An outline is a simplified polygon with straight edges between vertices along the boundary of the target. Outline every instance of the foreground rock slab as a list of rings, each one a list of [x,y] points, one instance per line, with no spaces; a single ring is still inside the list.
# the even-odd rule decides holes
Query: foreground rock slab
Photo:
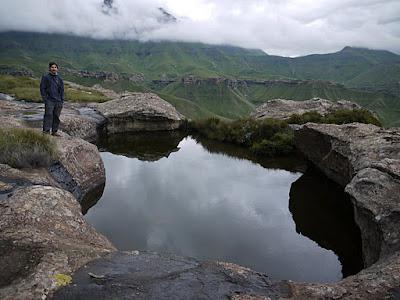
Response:
[[[137,131],[175,130],[179,128],[183,122],[184,118],[173,106],[156,95],[151,93],[128,93],[117,99],[103,103],[97,105],[97,110],[102,113],[108,121],[106,126],[109,133],[115,133]]]
[[[271,118],[280,119],[288,119],[291,115],[296,114],[300,115],[309,112],[316,112],[321,115],[325,115],[329,113],[333,112],[339,109],[361,109],[361,106],[355,103],[349,101],[343,100],[335,102],[330,101],[325,99],[317,98],[312,99],[303,101],[299,101],[280,99],[275,99],[267,101],[263,104],[255,109],[255,111],[251,113],[251,117],[257,119]]]
[[[52,187],[35,185],[18,190],[8,197],[0,201],[0,261],[2,269],[0,280],[0,299],[44,299],[63,283],[59,278],[68,278],[68,274],[74,271],[87,262],[115,250],[111,243],[83,220],[81,212],[81,207],[72,194],[64,190]]]
[[[289,295],[288,284],[283,282],[279,283],[271,281],[267,276],[234,264],[215,262],[200,262],[194,259],[170,255],[162,255],[155,253],[134,251],[130,253],[124,252],[117,252],[100,259],[91,262],[74,274],[72,284],[64,287],[57,291],[52,299],[182,299],[281,299]]]

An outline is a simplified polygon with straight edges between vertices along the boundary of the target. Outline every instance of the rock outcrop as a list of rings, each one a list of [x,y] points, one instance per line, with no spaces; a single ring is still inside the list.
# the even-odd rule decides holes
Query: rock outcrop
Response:
[[[107,239],[98,233],[83,219],[80,206],[72,194],[64,190],[48,186],[39,186],[35,185],[18,190],[0,202],[0,262],[2,269],[0,280],[0,299],[43,299],[54,290],[70,280],[69,274],[87,262],[100,257],[115,249]]]
[[[316,112],[321,115],[325,115],[329,113],[333,112],[339,109],[361,109],[361,106],[355,103],[348,101],[343,100],[335,102],[319,98],[313,98],[313,99],[302,101],[287,100],[281,99],[276,99],[267,101],[263,104],[255,109],[255,111],[251,113],[251,117],[257,119],[271,118],[280,119],[288,119],[291,115],[296,114],[300,115],[309,112]]]
[[[107,120],[107,124],[106,125],[108,133],[114,133],[138,131],[174,130],[180,127],[184,118],[173,106],[156,95],[151,93],[129,93],[122,96],[118,99],[99,104],[97,108]]]
[[[364,263],[369,268],[344,280],[329,291],[320,285],[307,295],[315,297],[325,289],[325,294],[332,298],[346,296],[350,298],[348,289],[356,290],[364,295],[361,299],[380,299],[387,295],[390,287],[394,290],[400,286],[400,190],[400,129],[383,129],[378,126],[355,123],[343,125],[319,124],[307,123],[295,133],[295,144],[308,158],[312,162],[329,177],[344,187],[346,192],[351,196],[356,222],[360,228],[362,237]]]
[[[105,171],[103,163],[96,146],[79,138],[75,138],[65,135],[56,139],[58,151],[59,152],[58,161],[50,167],[50,174],[57,181],[60,186],[74,195],[78,201],[82,200],[84,196],[105,183]]]
[[[79,104],[65,102],[63,110],[60,119],[61,120],[60,129],[65,132],[73,136],[88,140],[92,140],[96,138],[98,134],[98,130],[100,130],[106,121],[104,117],[89,106],[83,106]],[[44,110],[44,104],[42,103],[25,102],[8,100],[0,100],[0,125],[8,127],[28,127],[41,129]]]

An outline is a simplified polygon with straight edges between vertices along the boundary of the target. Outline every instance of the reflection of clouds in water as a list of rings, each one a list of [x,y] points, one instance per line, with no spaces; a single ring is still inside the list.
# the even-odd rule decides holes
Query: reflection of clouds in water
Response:
[[[103,153],[108,177],[103,197],[95,208],[97,216],[92,216],[94,210],[89,210],[87,218],[122,249],[143,248],[205,258],[233,261],[261,270],[268,267],[268,272],[278,277],[287,277],[288,272],[294,273],[293,278],[301,279],[303,274],[316,273],[309,267],[315,262],[328,264],[333,268],[338,268],[336,257],[329,252],[319,248],[309,239],[297,234],[288,206],[290,184],[302,175],[282,170],[269,170],[247,160],[236,159],[220,154],[210,154],[192,138],[186,138],[179,143],[180,151],[171,154],[169,158],[163,158],[155,162],[147,162]]]

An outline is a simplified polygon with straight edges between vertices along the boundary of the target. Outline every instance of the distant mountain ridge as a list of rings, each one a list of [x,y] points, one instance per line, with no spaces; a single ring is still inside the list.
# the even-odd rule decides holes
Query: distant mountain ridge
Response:
[[[31,69],[36,73],[43,69],[43,63],[52,58],[59,60],[64,67],[78,70],[123,72],[128,73],[143,73],[148,80],[159,79],[163,77],[175,79],[190,74],[206,78],[219,76],[228,78],[255,79],[287,78],[298,79],[313,79],[335,81],[343,84],[347,87],[352,87],[378,91],[382,91],[400,95],[400,56],[385,50],[374,50],[346,47],[339,52],[328,54],[315,54],[294,58],[271,56],[258,49],[247,49],[230,46],[219,46],[196,43],[170,42],[144,42],[120,40],[98,40],[81,37],[64,35],[16,32],[0,33],[0,62],[1,66],[26,67]]]
[[[46,72],[48,60],[58,61],[64,71],[63,75],[68,79],[89,85],[100,82],[110,87],[122,89],[153,90],[165,96],[172,102],[185,108],[189,102],[196,105],[189,110],[205,115],[212,113],[230,118],[246,115],[254,106],[274,97],[280,98],[304,100],[308,97],[325,97],[332,100],[343,99],[352,100],[375,110],[386,120],[386,124],[398,124],[400,120],[400,56],[389,51],[347,47],[336,53],[307,55],[302,57],[292,58],[269,55],[258,49],[246,49],[232,46],[177,42],[145,42],[121,40],[99,40],[68,35],[19,32],[2,32],[0,36],[0,72],[8,72],[14,70],[38,76]],[[207,82],[209,78],[250,81],[245,88]],[[186,86],[180,81],[189,76],[206,81],[200,86]],[[262,85],[251,83],[251,81],[279,80],[271,84]],[[284,83],[295,80],[304,82],[292,86]],[[163,86],[153,85],[156,81],[167,83]],[[330,82],[335,82],[343,86],[332,86]],[[167,14],[165,21],[173,21]],[[90,74],[97,74],[92,79]]]

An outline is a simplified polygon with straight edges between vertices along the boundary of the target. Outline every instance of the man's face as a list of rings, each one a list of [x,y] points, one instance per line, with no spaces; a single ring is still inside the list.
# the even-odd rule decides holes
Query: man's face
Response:
[[[53,64],[54,65],[51,65],[49,69],[51,74],[56,75],[58,71],[58,69],[57,65]]]

